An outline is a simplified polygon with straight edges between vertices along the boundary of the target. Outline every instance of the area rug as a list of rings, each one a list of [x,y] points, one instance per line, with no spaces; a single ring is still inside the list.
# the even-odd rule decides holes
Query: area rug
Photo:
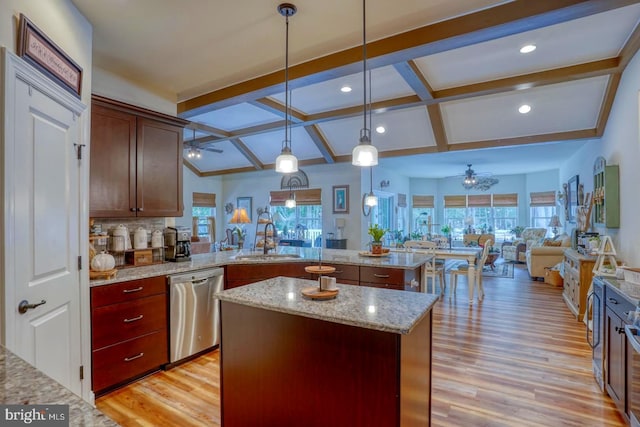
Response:
[[[485,266],[482,273],[484,277],[509,278],[514,278],[514,267],[513,263],[508,262],[498,261],[495,265],[494,271],[489,266]],[[454,267],[458,265],[466,265],[466,261],[447,260],[445,267],[445,271],[448,275],[449,270]]]

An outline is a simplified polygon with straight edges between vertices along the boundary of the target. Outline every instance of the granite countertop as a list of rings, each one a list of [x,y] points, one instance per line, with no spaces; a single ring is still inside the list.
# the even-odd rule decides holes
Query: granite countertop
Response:
[[[310,248],[288,247],[284,246],[270,252],[270,254],[291,254],[299,256],[299,258],[269,259],[260,258],[261,251],[224,251],[192,255],[191,261],[179,262],[169,262],[147,266],[126,268],[118,270],[116,277],[111,279],[90,281],[90,287],[150,277],[167,275],[231,264],[290,263],[301,262],[307,263],[318,261],[320,249],[316,248]],[[395,268],[404,269],[413,269],[423,264],[429,259],[429,255],[407,252],[391,252],[388,256],[378,257],[369,257],[360,255],[360,251],[335,249],[321,249],[322,262],[337,264],[345,264]],[[257,259],[237,259],[244,255],[257,255]]]
[[[28,405],[51,405],[56,404],[69,405],[69,425],[76,426],[118,426],[115,422],[54,380],[15,355],[4,347],[0,345],[0,403],[5,404]]]
[[[631,303],[636,307],[640,302],[640,284],[629,282],[608,277],[600,277],[605,284],[612,287],[616,289]]]
[[[300,293],[303,288],[317,286],[317,281],[282,277],[274,278],[220,292],[215,295],[221,300],[274,311],[370,329],[407,335],[412,329],[429,311],[439,298],[435,295],[362,286],[337,285],[339,293],[335,299],[318,301],[306,298]]]

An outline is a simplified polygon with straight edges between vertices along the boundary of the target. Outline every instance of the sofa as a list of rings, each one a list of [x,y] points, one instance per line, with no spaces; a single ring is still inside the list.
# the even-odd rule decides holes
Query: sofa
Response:
[[[520,238],[515,239],[513,242],[503,244],[502,249],[502,256],[505,261],[526,262],[526,251],[535,243],[543,240],[547,232],[547,228],[536,228],[528,227],[523,230]]]
[[[495,243],[495,235],[491,233],[477,234],[471,234],[467,233],[463,235],[463,246],[484,246],[484,244],[488,239]]]
[[[535,279],[539,277],[545,277],[545,270],[558,264],[564,260],[564,251],[571,246],[571,240],[569,235],[565,234],[561,234],[554,239],[546,239],[539,243],[534,243],[526,252],[526,262],[528,271],[531,278]]]

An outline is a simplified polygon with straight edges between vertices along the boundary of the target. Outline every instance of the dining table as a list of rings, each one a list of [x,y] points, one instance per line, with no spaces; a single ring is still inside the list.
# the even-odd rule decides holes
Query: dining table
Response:
[[[476,283],[476,268],[482,268],[482,266],[476,266],[476,262],[480,257],[482,251],[482,247],[454,247],[452,248],[415,249],[411,249],[411,251],[416,253],[435,254],[435,257],[439,259],[449,259],[466,260],[468,264],[467,278],[468,284],[469,304],[473,304],[474,300],[474,288],[480,285]],[[421,289],[426,289],[426,283],[421,284]],[[479,298],[483,298],[480,294],[481,290],[478,288]],[[396,249],[399,251],[407,251],[407,249]],[[442,294],[445,289],[441,288],[440,293]]]

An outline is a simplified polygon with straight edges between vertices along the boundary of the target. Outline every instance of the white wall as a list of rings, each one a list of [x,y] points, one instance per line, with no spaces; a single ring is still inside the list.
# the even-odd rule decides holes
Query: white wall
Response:
[[[591,141],[574,154],[560,169],[560,180],[565,183],[572,176],[578,174],[581,182],[585,184],[585,192],[593,192],[593,164],[597,156],[603,156],[608,164],[620,166],[620,202],[621,216],[619,229],[598,228],[598,232],[612,236],[619,258],[631,266],[640,266],[640,253],[637,249],[640,236],[640,222],[637,218],[640,207],[640,199],[638,195],[638,183],[640,183],[640,156],[638,95],[640,90],[640,55],[636,54],[624,72],[615,98],[606,130],[601,139]]]

